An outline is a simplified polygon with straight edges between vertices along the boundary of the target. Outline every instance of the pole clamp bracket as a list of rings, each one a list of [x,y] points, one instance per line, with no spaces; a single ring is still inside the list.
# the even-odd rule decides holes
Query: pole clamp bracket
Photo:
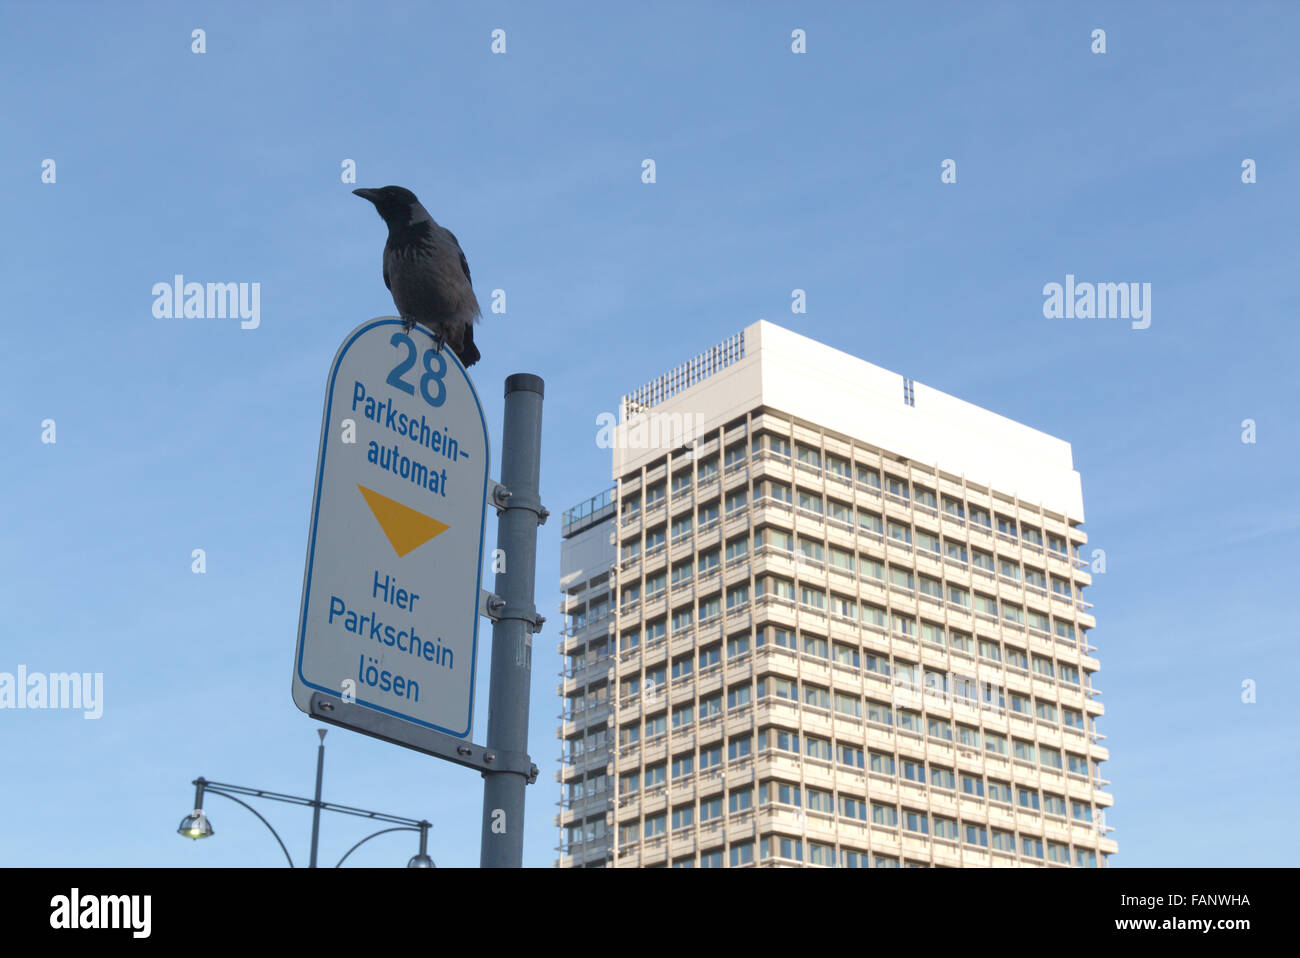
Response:
[[[525,509],[534,513],[540,526],[545,523],[550,513],[541,503],[540,498],[517,494],[504,485],[494,480],[488,479],[488,500],[500,514],[509,508],[516,508]]]
[[[511,619],[524,621],[529,627],[531,632],[535,634],[540,632],[546,620],[544,616],[539,615],[534,605],[510,607],[502,596],[480,589],[479,614],[490,619],[494,623]]]

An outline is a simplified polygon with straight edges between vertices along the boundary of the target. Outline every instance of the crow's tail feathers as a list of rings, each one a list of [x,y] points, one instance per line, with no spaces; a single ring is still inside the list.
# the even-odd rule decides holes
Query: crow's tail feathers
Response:
[[[482,357],[474,343],[473,334],[473,323],[466,325],[465,333],[460,347],[457,351],[457,356],[465,368],[472,366]]]

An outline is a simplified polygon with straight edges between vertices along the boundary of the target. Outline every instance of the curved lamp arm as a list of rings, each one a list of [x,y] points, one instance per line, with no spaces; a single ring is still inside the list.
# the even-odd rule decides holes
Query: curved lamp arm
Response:
[[[254,814],[271,832],[276,839],[285,855],[290,867],[295,867],[291,857],[279,835],[266,819],[250,805],[234,796],[218,790],[210,786],[205,786],[204,794],[216,794],[238,803]]]
[[[373,838],[386,833],[400,831],[415,831],[419,833],[420,829],[408,826],[399,826],[378,831],[367,836],[352,846],[344,855],[334,867],[339,868],[350,854],[367,841]]]

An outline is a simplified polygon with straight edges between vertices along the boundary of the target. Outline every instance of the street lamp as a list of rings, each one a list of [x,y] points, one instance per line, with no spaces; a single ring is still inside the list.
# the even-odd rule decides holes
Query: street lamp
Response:
[[[422,821],[420,829],[420,843],[419,852],[408,861],[407,868],[432,868],[437,867],[427,853],[427,835],[429,823]]]
[[[202,838],[210,837],[214,832],[202,808],[196,808],[192,813],[184,818],[178,828],[178,833],[186,837],[196,840]]]
[[[270,830],[285,855],[291,868],[295,865],[283,841],[267,820],[250,805],[235,796],[244,795],[311,807],[314,812],[309,867],[317,867],[320,813],[325,810],[394,824],[398,827],[382,829],[367,836],[350,848],[334,867],[339,867],[356,848],[372,838],[394,831],[418,831],[420,835],[419,852],[408,861],[408,867],[417,868],[436,867],[427,853],[427,833],[432,824],[425,820],[418,820],[321,801],[325,729],[317,729],[320,739],[317,764],[315,796],[311,799],[224,783],[212,782],[201,777],[195,780],[196,791],[193,811],[183,818],[177,830],[179,835],[196,840],[214,835],[214,830],[203,807],[205,794],[220,795],[246,808]]]

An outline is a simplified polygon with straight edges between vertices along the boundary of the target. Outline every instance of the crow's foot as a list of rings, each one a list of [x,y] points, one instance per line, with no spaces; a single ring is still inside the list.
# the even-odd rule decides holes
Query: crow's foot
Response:
[[[404,329],[408,334],[412,330],[416,322],[412,318],[403,317],[402,321]]]

